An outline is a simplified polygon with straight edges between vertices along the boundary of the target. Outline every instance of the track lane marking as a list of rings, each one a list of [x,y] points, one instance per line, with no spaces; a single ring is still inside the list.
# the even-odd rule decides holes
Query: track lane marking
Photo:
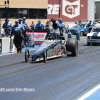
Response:
[[[100,89],[100,84],[94,88],[84,95],[80,98],[77,100],[83,100],[90,96],[92,94],[99,89]]]

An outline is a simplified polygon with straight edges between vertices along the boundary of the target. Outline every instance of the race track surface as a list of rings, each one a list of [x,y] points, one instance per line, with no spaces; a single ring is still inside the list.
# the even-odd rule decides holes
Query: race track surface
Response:
[[[99,84],[100,84],[100,45],[94,46],[87,46],[86,43],[86,39],[85,37],[81,37],[81,41],[79,41],[79,49],[78,56],[76,57],[67,57],[67,56],[60,58],[48,60],[47,63],[40,62],[31,64],[29,61],[29,63],[25,63],[24,58],[24,52],[22,53],[3,56],[0,57],[0,88],[18,88],[22,89],[27,88],[31,88],[35,90],[31,92],[19,91],[21,92],[15,91],[17,92],[4,92],[0,90],[0,100],[76,100],[78,99],[90,90]],[[31,55],[33,52],[35,51],[31,51]]]

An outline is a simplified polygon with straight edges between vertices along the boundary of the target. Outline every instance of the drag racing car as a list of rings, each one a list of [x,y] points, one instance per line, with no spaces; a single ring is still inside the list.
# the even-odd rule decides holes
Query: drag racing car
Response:
[[[60,35],[59,39],[55,38],[54,34],[53,33],[49,33],[48,35],[47,33],[46,39],[44,41],[35,52],[33,55],[30,55],[29,51],[27,48],[25,51],[25,61],[28,62],[30,57],[31,57],[31,62],[35,62],[38,61],[43,60],[45,64],[47,61],[47,59],[49,59],[57,57],[61,57],[66,54],[68,56],[77,56],[78,50],[78,41],[75,39],[70,38],[66,41],[65,42],[65,38],[61,36]]]
[[[100,44],[100,27],[93,27],[90,33],[87,34],[87,45],[90,45],[91,43],[94,44]]]

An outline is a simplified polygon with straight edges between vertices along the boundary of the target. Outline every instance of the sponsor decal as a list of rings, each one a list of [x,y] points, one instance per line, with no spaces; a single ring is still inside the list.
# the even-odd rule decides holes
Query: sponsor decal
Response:
[[[57,54],[58,54],[58,52],[59,52],[61,47],[61,43],[58,43],[58,44],[47,51],[48,57],[53,56]],[[54,51],[54,52],[53,53],[53,51]],[[56,51],[57,51],[57,52],[56,52]]]
[[[38,34],[33,36],[35,37],[33,38],[43,38],[44,37],[43,33],[42,35]]]
[[[58,49],[56,49],[52,51],[48,54],[51,55],[57,55],[58,53]]]
[[[62,15],[67,16],[65,17],[73,18],[80,15],[80,0],[77,0],[73,2],[69,2],[69,0],[63,0],[62,11]]]

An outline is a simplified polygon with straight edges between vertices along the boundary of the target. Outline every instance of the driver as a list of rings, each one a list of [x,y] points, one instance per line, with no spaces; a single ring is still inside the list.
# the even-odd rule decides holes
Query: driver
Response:
[[[23,35],[22,33],[23,29],[23,26],[22,26],[18,24],[18,19],[17,21],[16,19],[15,24],[12,28],[12,32],[14,35],[14,45],[15,45],[17,49],[17,53],[21,52],[19,53],[21,53],[22,51],[22,47],[21,47]]]

